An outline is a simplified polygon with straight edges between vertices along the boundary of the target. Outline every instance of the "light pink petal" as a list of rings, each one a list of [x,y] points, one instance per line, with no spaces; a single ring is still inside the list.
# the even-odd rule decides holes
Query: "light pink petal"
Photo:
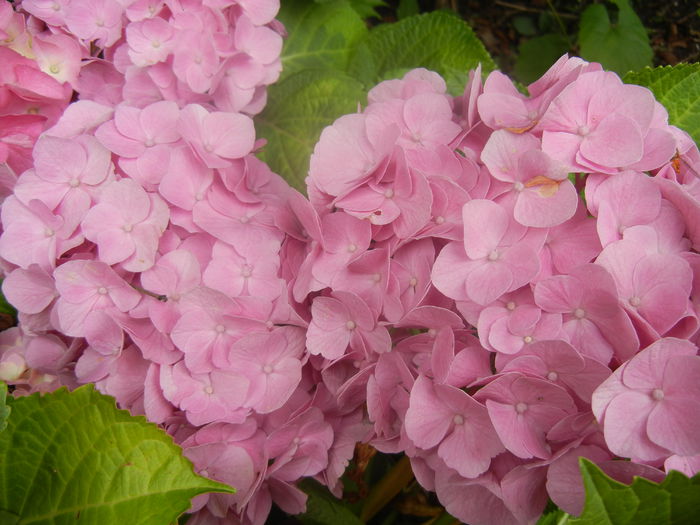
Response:
[[[605,117],[589,135],[585,136],[581,144],[580,152],[587,159],[602,166],[611,167],[620,167],[629,165],[638,161],[642,158],[644,142],[639,126],[629,118],[617,113],[612,113]]]

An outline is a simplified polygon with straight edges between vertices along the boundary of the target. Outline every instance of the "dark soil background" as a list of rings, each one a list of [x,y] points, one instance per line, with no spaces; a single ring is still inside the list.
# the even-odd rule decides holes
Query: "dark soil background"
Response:
[[[519,44],[531,37],[542,33],[543,21],[560,33],[562,25],[575,43],[580,15],[588,5],[601,1],[585,0],[419,0],[420,12],[426,12],[438,9],[448,9],[458,13],[466,20],[478,35],[503,72],[513,74]],[[631,0],[631,5],[648,31],[654,55],[654,65],[674,65],[681,62],[700,62],[700,2],[696,0]],[[385,21],[394,20],[399,0],[389,0],[390,7],[382,12]],[[535,29],[535,34],[523,34],[523,28]],[[578,51],[574,44],[570,50],[570,54],[576,55]],[[610,11],[615,12],[616,8],[610,3],[606,3]]]

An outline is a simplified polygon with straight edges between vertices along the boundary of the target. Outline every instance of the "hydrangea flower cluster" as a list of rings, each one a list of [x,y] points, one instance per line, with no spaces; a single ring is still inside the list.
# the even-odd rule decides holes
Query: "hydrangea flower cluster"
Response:
[[[618,480],[640,475],[656,481],[672,468],[691,475],[700,470],[700,321],[700,152],[685,132],[668,125],[666,112],[645,88],[627,85],[595,64],[564,57],[523,96],[503,74],[472,71],[463,95],[451,98],[440,75],[420,69],[372,88],[364,111],[342,117],[324,130],[311,159],[307,200],[257,159],[253,117],[265,104],[265,86],[277,79],[283,29],[275,20],[277,0],[193,1],[23,0],[17,13],[4,2],[0,16],[0,168],[8,195],[2,205],[3,293],[19,312],[20,325],[0,334],[0,376],[20,394],[92,382],[126,408],[166,427],[201,474],[234,485],[236,495],[203,495],[194,500],[192,524],[263,524],[273,502],[289,514],[303,511],[306,497],[295,481],[313,476],[340,496],[340,478],[359,441],[383,451],[407,453],[420,484],[436,493],[449,512],[468,523],[529,523],[540,515],[548,498],[570,513],[580,512],[584,497],[576,458],[585,455]]]
[[[502,73],[491,73],[482,86],[478,69],[460,97],[450,98],[439,75],[420,69],[372,89],[365,111],[340,118],[323,132],[314,152],[307,181],[311,205],[300,215],[311,240],[293,288],[295,301],[311,301],[311,321],[305,337],[309,353],[325,358],[324,382],[348,410],[366,393],[367,419],[375,430],[370,442],[381,451],[407,453],[420,484],[436,493],[451,514],[471,524],[536,522],[549,498],[566,511],[577,515],[583,508],[583,489],[576,458],[587,456],[613,477],[628,483],[634,474],[658,481],[671,468],[693,475],[700,470],[700,358],[698,354],[700,159],[696,145],[685,133],[668,124],[667,113],[647,89],[622,83],[618,76],[579,59],[563,57],[523,96]]]

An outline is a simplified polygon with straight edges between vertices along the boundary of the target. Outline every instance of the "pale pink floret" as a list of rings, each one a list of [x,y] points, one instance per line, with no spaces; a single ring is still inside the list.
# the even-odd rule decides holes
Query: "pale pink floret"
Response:
[[[60,295],[54,313],[58,328],[66,334],[76,337],[84,336],[85,328],[84,324],[86,317],[94,310],[116,310],[122,312],[127,312],[136,306],[141,299],[141,295],[117,274],[113,269],[103,262],[83,260],[75,260],[66,262],[54,270],[54,278],[56,282],[56,289]]]
[[[75,232],[75,225],[52,212],[43,202],[33,198],[25,207],[15,196],[10,196],[4,202],[2,208],[2,222],[5,229],[0,238],[0,256],[9,261],[21,267],[26,268],[33,264],[37,264],[46,271],[50,271],[55,265],[56,259],[67,251],[83,242],[82,236]]]
[[[386,125],[373,135],[367,127],[365,115],[353,114],[341,117],[330,126],[323,130],[310,159],[309,182],[320,191],[333,196],[343,195],[367,180],[372,173],[390,153],[399,133],[398,127],[394,125]]]
[[[514,218],[522,225],[536,227],[551,227],[561,224],[573,216],[576,210],[578,198],[575,188],[568,178],[568,171],[561,163],[557,162],[538,149],[540,143],[530,135],[516,135],[504,130],[500,130],[493,133],[484,147],[481,155],[481,159],[496,179],[512,184],[511,197],[515,199]]]
[[[129,24],[126,29],[126,37],[129,48],[128,53],[134,65],[141,67],[146,67],[165,60],[172,50],[175,33],[171,25],[165,20],[159,17],[156,17]]]
[[[70,32],[85,42],[96,41],[97,45],[104,47],[112,46],[122,35],[124,8],[121,3],[109,0],[73,0],[65,7],[65,23]]]
[[[640,460],[653,461],[673,455],[692,456],[700,452],[700,389],[700,359],[697,355],[697,347],[688,341],[672,338],[666,338],[657,341],[642,351],[620,368],[594,392],[592,407],[597,419],[603,426],[606,441],[611,451],[615,454]]]
[[[34,164],[35,168],[33,172],[27,172],[20,177],[15,192],[18,198],[24,202],[38,198],[53,210],[63,202],[65,212],[75,216],[80,222],[97,194],[97,188],[112,177],[114,169],[109,151],[90,135],[81,135],[69,139],[46,135],[43,135],[37,142],[33,152]]]
[[[389,334],[385,327],[377,323],[375,315],[361,298],[351,292],[335,291],[332,297],[318,297],[314,299],[311,309],[312,317],[307,333],[307,347],[310,353],[316,355],[321,355],[327,359],[333,360],[342,357],[349,345],[353,350],[360,350],[367,354],[373,351],[379,353],[389,351],[391,347]]]
[[[476,199],[466,203],[463,208],[464,232],[464,243],[453,242],[447,245],[438,256],[433,267],[432,279],[435,286],[449,297],[458,300],[469,299],[480,304],[485,305],[496,299],[504,293],[520,288],[536,275],[539,269],[538,252],[544,239],[538,232],[530,231],[510,218],[508,212],[495,202],[483,199]]]
[[[618,296],[630,314],[639,314],[658,334],[663,335],[670,329],[685,315],[692,284],[692,270],[686,261],[680,256],[673,254],[648,253],[643,247],[636,244],[631,240],[624,239],[608,245],[601,253],[596,262],[608,270],[615,281]]]
[[[410,404],[405,417],[406,433],[416,446],[427,449],[437,446],[437,454],[447,465],[466,477],[473,478],[478,476],[488,469],[491,459],[505,449],[494,430],[485,407],[460,389],[446,385],[433,384],[430,379],[420,375],[411,389]]]
[[[494,427],[506,449],[522,459],[535,457],[546,459],[551,456],[551,448],[546,439],[546,434],[555,424],[566,416],[576,412],[574,401],[565,389],[546,380],[536,378],[517,373],[508,373],[499,377],[480,389],[474,397],[479,401],[485,404]]]
[[[240,339],[231,347],[228,357],[232,369],[249,379],[250,384],[244,406],[249,407],[259,413],[269,413],[283,406],[301,382],[302,366],[301,360],[304,349],[304,332],[295,327],[281,327],[269,333],[258,333],[247,335]]]
[[[31,265],[26,269],[18,268],[6,275],[2,282],[2,293],[6,298],[18,311],[32,314],[41,312],[54,300],[57,295],[53,278],[44,270],[37,265]]]
[[[572,170],[588,172],[597,171],[614,174],[618,169],[640,162],[644,154],[644,139],[649,129],[655,109],[655,102],[650,90],[638,86],[626,85],[613,73],[599,71],[582,74],[554,99],[538,125],[542,132],[542,147],[545,152],[564,163]]]
[[[144,271],[154,264],[158,241],[167,225],[169,214],[167,206],[158,195],[148,193],[130,178],[110,183],[103,191],[98,202],[88,213],[82,223],[82,228],[87,238],[96,243],[99,249],[99,259],[109,264],[121,263],[127,271]]]
[[[200,105],[190,104],[181,110],[178,129],[184,139],[209,168],[223,168],[231,165],[231,160],[241,158],[252,151],[256,134],[250,117],[238,113],[216,112],[210,112]]]

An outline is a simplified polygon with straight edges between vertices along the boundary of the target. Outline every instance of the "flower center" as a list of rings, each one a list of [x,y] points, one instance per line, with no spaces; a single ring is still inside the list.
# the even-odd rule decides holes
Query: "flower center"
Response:
[[[356,328],[356,324],[354,321],[350,320],[349,319],[346,323],[346,329],[349,330],[353,330]]]
[[[453,417],[453,421],[455,425],[461,425],[464,423],[464,419],[462,415],[458,414],[457,414]]]
[[[546,376],[548,380],[552,381],[556,381],[558,378],[558,373],[554,371],[550,371]]]
[[[660,401],[664,399],[664,392],[660,389],[655,389],[651,392],[651,396],[655,401]]]
[[[528,405],[526,403],[522,402],[518,402],[515,406],[515,409],[518,414],[522,414],[523,413],[528,409]]]
[[[641,299],[637,296],[635,296],[629,299],[629,304],[634,307],[638,307],[641,303]]]
[[[585,310],[584,310],[581,308],[576,308],[573,313],[576,318],[581,319],[585,317]]]

